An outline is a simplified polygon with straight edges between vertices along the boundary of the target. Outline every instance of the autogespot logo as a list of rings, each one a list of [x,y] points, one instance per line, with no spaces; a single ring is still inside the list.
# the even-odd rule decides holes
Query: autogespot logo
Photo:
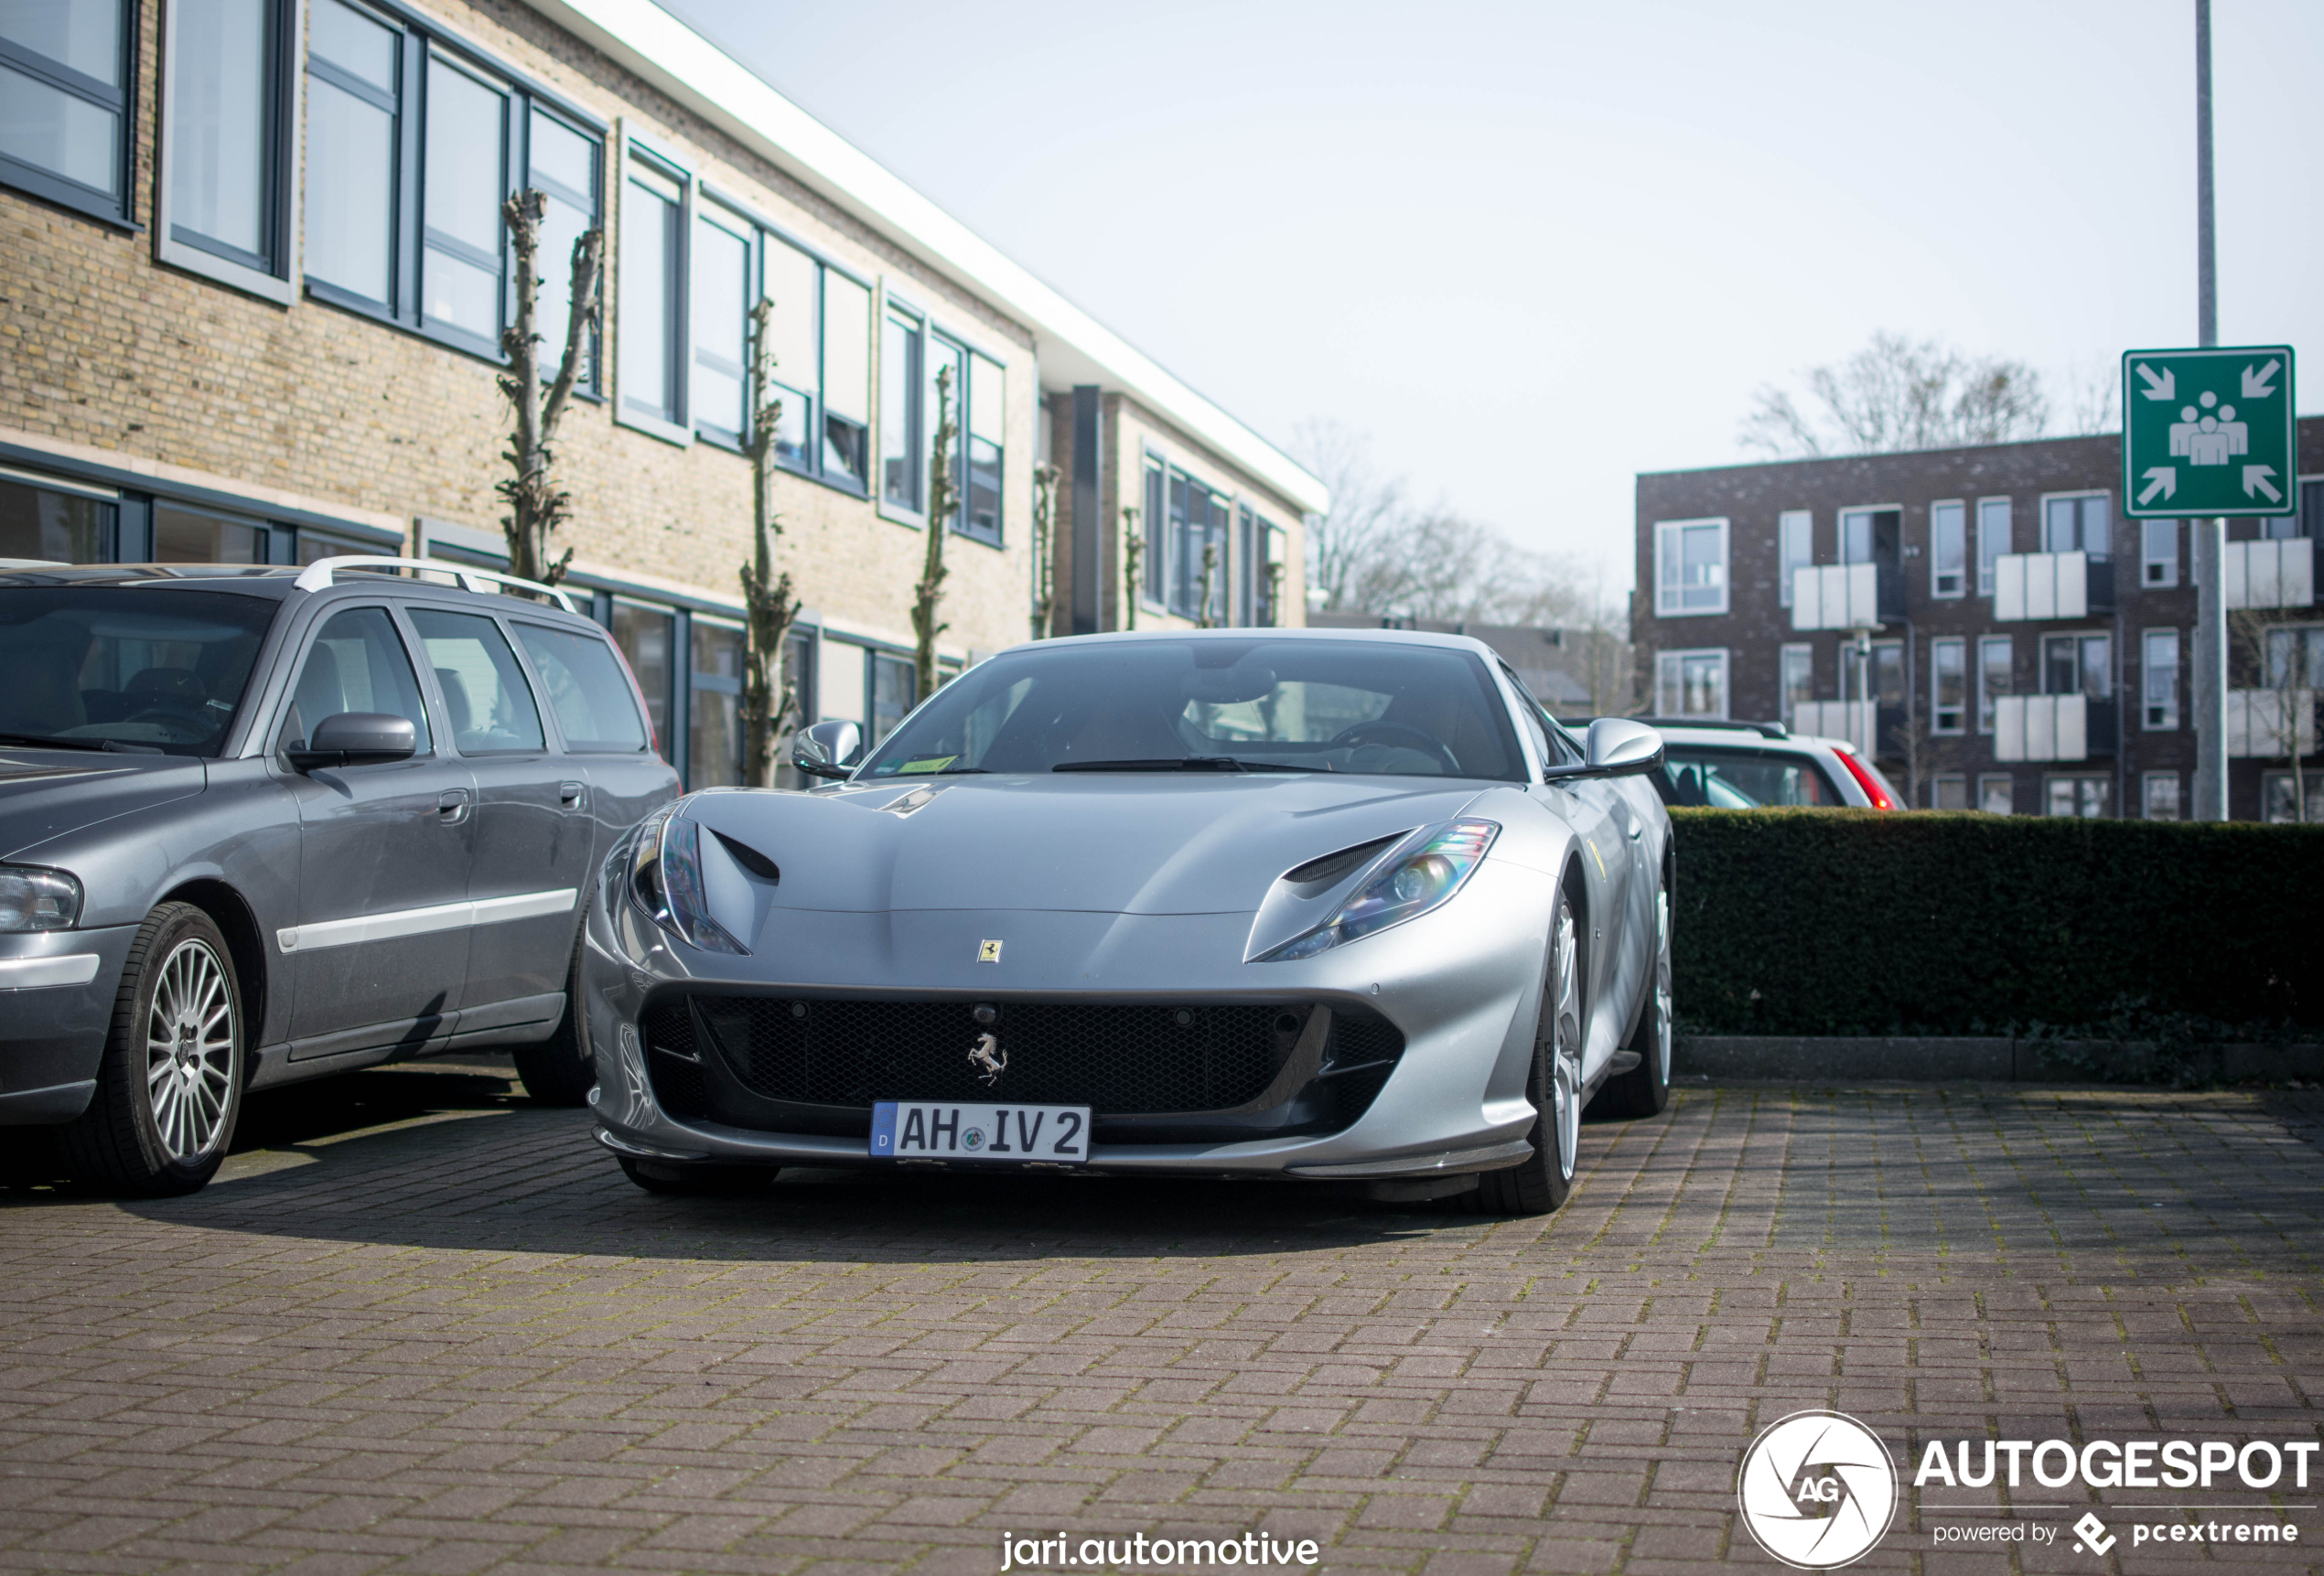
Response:
[[[1888,1448],[1867,1428],[1848,1416],[1824,1410],[1793,1413],[1765,1429],[1747,1449],[1738,1478],[1738,1500],[1745,1524],[1763,1549],[1780,1562],[1800,1569],[1826,1570],[1848,1564],[1873,1549],[1888,1528],[1898,1498],[1898,1472]]]

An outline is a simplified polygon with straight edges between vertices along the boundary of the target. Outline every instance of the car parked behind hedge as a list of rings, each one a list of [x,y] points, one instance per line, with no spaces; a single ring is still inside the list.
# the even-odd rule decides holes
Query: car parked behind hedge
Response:
[[[1902,800],[1877,768],[1845,740],[1791,734],[1781,723],[1731,722],[1711,718],[1640,718],[1662,732],[1666,746],[1664,765],[1653,781],[1667,806],[1738,809],[1767,808],[1863,808],[1888,810],[1902,808]]]

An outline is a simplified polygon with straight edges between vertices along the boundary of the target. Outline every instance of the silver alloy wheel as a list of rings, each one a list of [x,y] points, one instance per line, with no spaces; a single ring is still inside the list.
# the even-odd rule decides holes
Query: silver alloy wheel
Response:
[[[1581,1053],[1577,1014],[1578,990],[1576,930],[1570,905],[1561,903],[1558,912],[1555,965],[1555,1008],[1553,1019],[1552,1075],[1552,1110],[1559,1142],[1558,1164],[1561,1178],[1569,1182],[1575,1174],[1581,1101]]]
[[[1667,889],[1658,887],[1656,895],[1657,917],[1657,955],[1655,982],[1655,1046],[1658,1081],[1667,1087],[1671,1075],[1673,1037],[1672,1018],[1673,1000],[1673,968],[1669,902]]]
[[[186,1163],[206,1153],[216,1141],[230,1103],[236,1028],[232,999],[221,960],[205,940],[185,939],[172,950],[158,970],[148,1012],[146,1088],[154,1126],[160,1143],[173,1160]]]

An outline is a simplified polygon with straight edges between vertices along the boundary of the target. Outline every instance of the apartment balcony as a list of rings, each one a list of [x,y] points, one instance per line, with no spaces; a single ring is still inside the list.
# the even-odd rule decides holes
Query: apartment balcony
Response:
[[[2110,560],[2093,559],[2082,551],[2065,552],[2003,555],[1995,560],[1994,619],[1999,622],[2085,618],[2093,614],[2111,614],[2114,609],[2113,565]]]
[[[2222,581],[2224,606],[2229,610],[2307,607],[2314,606],[2314,542],[2310,538],[2234,541],[2224,544]]]
[[[1997,697],[1995,702],[1994,745],[1996,760],[2004,763],[2067,763],[2114,756],[2119,746],[2116,709],[2111,700],[2093,702],[2078,692],[2071,694]]]
[[[2297,730],[2297,749],[2305,757],[2318,748],[2317,691],[2304,689],[2286,692],[2272,690],[2230,691],[2225,695],[2225,734],[2227,755],[2238,758],[2284,759],[2289,753],[2291,729],[2286,725],[2286,703],[2288,699],[2292,720]],[[2229,545],[2275,545],[2266,542]]]
[[[1900,568],[1893,564],[1863,563],[1842,565],[1804,565],[1793,571],[1792,627],[1795,631],[1874,629],[1905,617],[1903,576]]]
[[[1877,757],[1876,741],[1878,735],[1877,706],[1873,701],[1795,702],[1791,727],[1791,733],[1845,740],[1868,759]]]

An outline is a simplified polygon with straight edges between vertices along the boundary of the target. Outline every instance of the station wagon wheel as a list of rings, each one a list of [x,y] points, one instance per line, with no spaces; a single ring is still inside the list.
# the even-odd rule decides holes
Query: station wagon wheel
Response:
[[[91,1104],[60,1135],[66,1163],[78,1182],[103,1191],[160,1196],[194,1191],[209,1180],[224,1158],[241,1109],[247,1031],[231,949],[210,915],[188,904],[168,903],[153,910],[132,944],[116,996],[111,1030]]]
[[[1578,934],[1570,892],[1560,891],[1553,924],[1533,1056],[1525,1092],[1538,1113],[1527,1136],[1534,1153],[1515,1166],[1480,1174],[1474,1206],[1487,1212],[1517,1215],[1543,1215],[1557,1209],[1569,1195],[1576,1172],[1581,1099],[1580,976]]]

